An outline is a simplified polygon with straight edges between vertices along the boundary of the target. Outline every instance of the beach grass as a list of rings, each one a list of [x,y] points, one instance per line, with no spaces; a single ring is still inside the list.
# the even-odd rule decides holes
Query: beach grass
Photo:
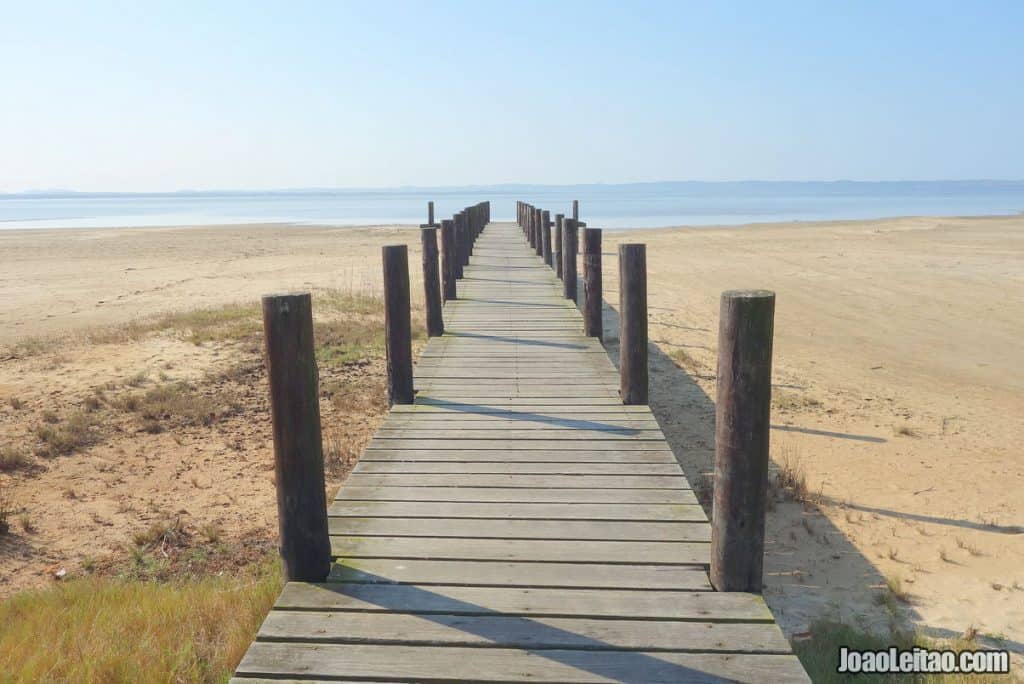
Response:
[[[247,648],[281,588],[279,564],[270,558],[242,576],[210,576],[161,582],[93,576],[70,580],[49,588],[17,594],[0,605],[0,682],[226,682]]]

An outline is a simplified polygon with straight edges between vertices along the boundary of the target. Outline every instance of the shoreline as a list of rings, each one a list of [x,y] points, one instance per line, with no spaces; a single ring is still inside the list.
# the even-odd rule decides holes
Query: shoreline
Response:
[[[423,225],[415,222],[393,221],[354,223],[307,222],[283,220],[221,223],[215,222],[147,225],[143,224],[120,225],[23,227],[5,228],[0,220],[0,235],[37,234],[48,232],[61,233],[100,231],[161,231],[218,229],[222,230],[239,229],[263,229],[284,228],[336,230],[359,229],[391,229],[395,228],[414,229]],[[678,223],[654,226],[624,226],[604,227],[593,220],[594,228],[600,228],[608,233],[641,231],[654,232],[678,230],[730,230],[814,226],[838,226],[846,224],[865,224],[895,221],[922,220],[1001,220],[1024,217],[1024,209],[1013,213],[995,214],[907,214],[887,215],[869,218],[798,219],[771,221],[756,221],[737,223],[710,223],[706,224]],[[499,218],[495,222],[513,222],[515,217]]]

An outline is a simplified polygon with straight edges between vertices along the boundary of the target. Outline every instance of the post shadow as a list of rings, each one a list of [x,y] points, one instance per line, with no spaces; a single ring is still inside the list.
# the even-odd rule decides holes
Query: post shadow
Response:
[[[851,624],[863,617],[873,628],[891,626],[882,606],[872,605],[872,615],[849,614],[850,606],[830,604],[829,591],[859,597],[879,593],[886,585],[886,578],[878,569],[814,503],[772,500],[767,515],[764,568],[765,584],[764,597],[786,635],[805,630],[816,617],[829,617],[834,613]],[[706,513],[711,518],[711,498],[714,463],[715,404],[693,377],[680,367],[656,344],[649,344],[650,384],[649,404],[670,446]],[[604,347],[612,363],[618,369],[619,313],[608,303],[619,293],[606,287],[603,305]],[[840,590],[829,584],[829,566],[844,568],[842,575],[857,577],[856,586]],[[902,618],[911,621],[919,620],[920,614],[910,604],[902,607]],[[786,524],[787,517],[808,518],[813,536],[804,525]],[[802,566],[798,559],[797,549],[807,554],[811,567]],[[775,468],[770,463],[770,478]]]

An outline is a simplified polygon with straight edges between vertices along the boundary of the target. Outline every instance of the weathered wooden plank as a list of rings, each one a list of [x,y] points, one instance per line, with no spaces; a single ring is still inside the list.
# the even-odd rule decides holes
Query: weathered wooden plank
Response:
[[[695,653],[710,652],[787,654],[791,652],[790,646],[777,626],[769,623],[729,623],[607,619],[601,620],[574,618],[527,618],[507,616],[422,615],[390,614],[383,615],[340,612],[282,611],[276,610],[270,613],[258,632],[257,639],[264,641],[296,641],[326,643],[381,643],[429,646],[473,645],[490,648],[551,649],[587,649],[658,650]]]
[[[544,489],[555,488],[581,488],[618,490],[623,489],[689,489],[688,483],[681,475],[669,476],[654,476],[632,475],[611,477],[602,475],[536,475],[491,473],[477,474],[466,473],[458,474],[418,474],[386,473],[382,474],[355,472],[348,477],[345,486],[372,487],[383,486],[415,488],[426,487],[484,487]]]
[[[521,616],[612,618],[656,619],[724,622],[772,622],[772,617],[760,595],[736,592],[639,591],[609,589],[533,588],[349,584],[345,583],[294,583],[286,583],[274,609],[295,610],[339,610],[343,611],[429,613],[475,615],[503,614]]]
[[[454,461],[439,462],[423,461],[372,461],[363,460],[354,468],[357,473],[424,473],[481,474],[486,473],[532,475],[589,475],[594,476],[659,475],[682,476],[682,470],[676,463],[644,463],[640,464],[624,463],[535,463]]]
[[[704,565],[710,562],[710,544],[705,542],[632,541],[628,542],[584,540],[514,539],[477,539],[438,537],[363,537],[331,536],[332,556],[339,558],[409,558],[422,559],[549,562],[666,564],[673,565]]]
[[[547,450],[523,449],[453,449],[446,445],[439,444],[432,447],[425,445],[417,449],[392,449],[372,443],[364,452],[359,462],[374,461],[410,461],[493,462],[523,463],[528,462],[588,463],[677,463],[671,451],[662,450],[624,451],[576,449]]]
[[[364,487],[348,485],[341,487],[335,500],[428,501],[442,502],[447,501],[521,503],[599,503],[607,505],[616,504],[694,504],[698,501],[692,491],[680,489],[617,489],[557,488],[535,489],[526,488],[470,487],[392,487],[384,486]]]
[[[539,425],[531,428],[511,427],[500,430],[481,428],[422,429],[407,427],[391,428],[383,427],[376,432],[375,439],[379,440],[392,439],[419,440],[443,440],[447,441],[486,438],[522,441],[567,441],[598,440],[608,436],[619,440],[656,442],[663,449],[664,437],[659,429],[617,429],[613,427],[604,430]]]
[[[329,517],[328,526],[331,535],[340,536],[430,537],[490,539],[535,539],[648,541],[710,542],[710,530],[707,523],[575,521],[525,520],[479,520],[459,518],[421,518],[409,519],[385,518]]]
[[[555,440],[551,439],[542,439],[520,440],[497,437],[493,439],[475,439],[463,438],[447,440],[445,447],[451,451],[471,449],[476,450],[491,449],[536,450],[556,451],[561,449],[572,450],[613,451],[664,451],[666,444],[661,440],[633,440],[623,439],[618,436],[605,436],[604,439]],[[417,438],[405,438],[375,437],[370,443],[370,448],[407,449],[422,448],[426,440]]]
[[[336,581],[387,584],[434,584],[475,586],[562,587],[601,589],[660,589],[678,591],[711,591],[711,586],[703,567],[679,565],[617,565],[574,563],[497,562],[491,561],[346,558],[334,563],[329,580]]]
[[[346,679],[371,678],[377,681],[425,681],[530,682],[573,684],[585,684],[623,681],[678,684],[682,682],[770,682],[781,684],[810,682],[797,659],[791,655],[745,654],[710,654],[627,651],[483,649],[472,647],[429,647],[350,644],[310,644],[279,642],[256,642],[239,665],[238,675],[275,678],[300,671],[306,681],[320,677],[335,678],[332,673],[344,673]]]
[[[517,519],[657,521],[693,522],[708,520],[699,504],[621,504],[609,505],[605,503],[501,503],[414,501],[372,501],[338,499],[327,507],[329,516],[382,517],[433,517],[456,518]]]

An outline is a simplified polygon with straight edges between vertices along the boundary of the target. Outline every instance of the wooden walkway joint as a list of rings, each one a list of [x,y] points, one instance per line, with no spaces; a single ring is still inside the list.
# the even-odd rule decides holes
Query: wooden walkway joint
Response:
[[[618,374],[597,338],[584,336],[580,312],[564,295],[554,270],[529,246],[515,223],[489,223],[477,241],[454,298],[444,305],[444,335],[430,339],[415,368],[416,403],[395,405],[327,512],[333,566],[326,582],[288,582],[236,672],[235,684],[282,680],[408,682],[808,682],[807,676],[759,594],[715,591],[708,578],[712,529],[650,410],[646,405],[622,405]]]

